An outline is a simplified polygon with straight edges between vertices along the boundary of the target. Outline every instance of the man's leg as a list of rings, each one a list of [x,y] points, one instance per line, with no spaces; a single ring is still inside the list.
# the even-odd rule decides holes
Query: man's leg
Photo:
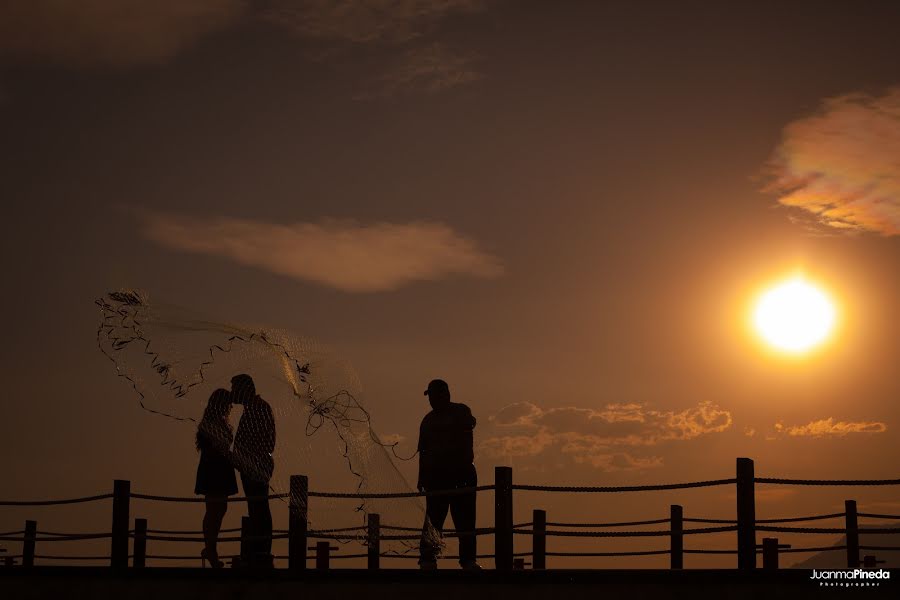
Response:
[[[259,498],[268,494],[268,485],[242,476],[242,484],[247,498],[248,514],[250,525],[250,536],[254,538],[246,543],[251,562],[257,561],[260,554],[265,551],[266,547],[271,548],[271,540],[266,546],[266,541],[258,538],[267,535],[271,536],[271,514],[269,510],[267,499],[260,500]],[[265,531],[268,524],[268,533]]]
[[[260,484],[260,496],[266,496],[260,501],[259,510],[259,527],[260,535],[265,536],[265,539],[259,542],[259,552],[267,558],[272,555],[272,516],[268,497],[269,489],[269,484],[266,482]]]
[[[449,508],[449,496],[437,496],[435,497],[426,497],[426,515],[420,542],[420,557],[419,564],[423,566],[431,566],[435,565],[440,546],[440,538]]]
[[[459,561],[461,565],[470,565],[476,563],[477,549],[477,543],[474,531],[476,527],[476,492],[471,492],[466,494],[451,496],[450,510],[455,529],[459,532],[473,532],[459,535]],[[458,487],[472,487],[477,486],[477,478],[473,467],[471,473]]]

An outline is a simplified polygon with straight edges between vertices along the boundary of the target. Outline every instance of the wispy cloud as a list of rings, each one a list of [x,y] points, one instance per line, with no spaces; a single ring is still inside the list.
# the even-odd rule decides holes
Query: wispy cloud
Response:
[[[817,420],[804,425],[786,426],[782,423],[775,423],[776,432],[799,437],[842,437],[849,434],[870,433],[884,433],[887,429],[886,423],[875,421],[836,421],[831,416],[830,418]]]
[[[434,43],[426,46],[410,49],[380,74],[374,78],[368,90],[357,95],[356,99],[363,100],[394,97],[399,94],[412,92],[435,93],[474,82],[481,78],[481,74],[474,68],[475,56],[451,52],[442,44]]]
[[[264,19],[291,32],[314,46],[309,55],[325,60],[340,52],[377,48],[391,48],[382,68],[377,69],[369,81],[362,81],[364,89],[354,97],[358,100],[386,99],[408,92],[435,93],[477,81],[482,76],[475,68],[475,55],[470,52],[461,52],[435,39],[442,23],[452,16],[477,13],[486,7],[485,0],[272,0],[261,12]]]
[[[559,452],[569,457],[577,464],[585,464],[609,471],[654,468],[662,465],[662,458],[657,456],[636,457],[632,453],[634,449],[655,446],[668,441],[687,441],[707,434],[725,431],[732,425],[731,414],[711,402],[704,402],[681,411],[657,411],[638,404],[610,404],[601,409],[566,407],[544,409],[528,402],[510,404],[490,418],[491,432],[480,445],[481,451],[492,457],[535,457],[551,451]]]
[[[473,12],[482,9],[485,2],[478,0],[270,0],[267,7],[263,12],[265,18],[302,36],[332,42],[349,42],[357,44],[386,43],[392,44],[403,43],[424,36],[441,20],[455,13]]]
[[[779,202],[786,206],[799,208],[809,213],[815,222],[833,231],[868,231],[888,235],[900,235],[900,111],[900,87],[894,87],[882,95],[850,94],[826,100],[816,114],[793,122],[785,128],[782,141],[771,160],[774,176],[770,189],[780,193]]]
[[[38,62],[70,67],[122,67],[163,63],[207,34],[224,29],[236,22],[246,9],[247,3],[242,0],[22,0],[0,3],[0,57],[21,62]]]
[[[503,269],[499,259],[481,250],[476,242],[458,233],[446,224],[430,222],[360,224],[342,221],[283,224],[225,217],[202,219],[180,215],[147,213],[141,215],[143,235],[161,245],[176,250],[224,257],[238,263],[300,280],[313,282],[349,292],[374,292],[394,289],[415,281],[440,279],[453,275],[466,275],[486,278],[499,277]]]

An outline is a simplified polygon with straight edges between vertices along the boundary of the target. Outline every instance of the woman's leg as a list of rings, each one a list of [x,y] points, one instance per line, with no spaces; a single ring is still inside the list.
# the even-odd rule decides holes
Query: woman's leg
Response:
[[[203,519],[203,530],[207,551],[207,555],[211,558],[217,558],[217,542],[223,519],[227,511],[227,505],[226,498],[222,496],[214,496],[206,495],[206,512]]]

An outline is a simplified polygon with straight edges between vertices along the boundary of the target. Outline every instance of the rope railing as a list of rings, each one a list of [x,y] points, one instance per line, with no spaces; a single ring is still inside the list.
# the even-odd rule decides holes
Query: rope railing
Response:
[[[113,498],[113,494],[109,493],[77,498],[48,500],[32,500],[24,501],[0,500],[0,506],[43,506],[58,505],[75,504],[91,502]]]
[[[649,537],[670,536],[673,532],[669,530],[629,531],[566,531],[552,530],[537,532],[530,530],[514,530],[513,534],[531,535],[538,533],[548,536],[563,537]],[[717,533],[721,532],[736,531],[737,526],[727,526],[725,527],[718,527],[687,529],[677,532],[683,535]]]
[[[634,551],[612,552],[546,552],[545,556],[562,557],[614,557],[637,556],[644,556],[670,554],[670,550],[653,550],[651,551]]]
[[[581,493],[607,493],[622,492],[655,491],[694,488],[707,487],[734,484],[738,480],[733,479],[723,479],[680,483],[633,486],[547,486],[520,484],[511,485],[513,490],[552,492]]]
[[[834,513],[818,515],[814,515],[801,517],[779,518],[761,519],[756,519],[756,523],[775,523],[798,522],[820,520],[825,520],[845,517],[847,513],[841,512],[839,513]]]
[[[757,478],[753,479],[755,483],[770,484],[783,484],[813,486],[871,486],[900,485],[900,479],[866,480],[816,480],[798,479],[776,478]]]
[[[108,561],[110,556],[69,556],[47,555],[34,555],[35,559],[49,560],[64,561],[71,561],[80,560],[91,561],[98,560]]]
[[[445,539],[494,535],[494,554],[478,557],[495,559],[498,569],[522,568],[522,561],[513,562],[512,557],[534,556],[534,568],[545,568],[545,557],[615,557],[672,555],[672,568],[682,568],[682,554],[737,555],[739,569],[755,568],[755,555],[763,554],[763,565],[777,565],[777,553],[830,552],[846,550],[849,565],[860,564],[859,550],[895,551],[899,546],[859,546],[859,534],[898,534],[900,529],[889,523],[870,528],[857,526],[857,518],[900,520],[900,515],[857,512],[855,500],[846,500],[844,512],[789,517],[755,518],[754,484],[818,486],[873,486],[900,485],[900,479],[799,479],[754,477],[752,459],[738,458],[735,478],[642,485],[602,486],[573,486],[514,484],[510,467],[497,467],[494,484],[426,491],[374,492],[309,491],[306,476],[291,476],[291,493],[227,497],[228,502],[287,500],[290,507],[289,529],[276,529],[265,535],[247,535],[254,530],[247,519],[242,528],[219,529],[221,544],[290,539],[289,555],[275,559],[306,562],[309,550],[316,550],[317,568],[328,568],[328,560],[369,559],[369,568],[378,568],[377,558],[419,560],[411,544],[402,544],[408,550],[381,552],[380,541],[418,542],[423,528],[380,523],[379,514],[368,514],[364,525],[314,529],[308,515],[310,498],[370,500],[466,495],[486,491],[494,492],[496,526],[463,530],[447,529],[440,534]],[[0,541],[22,542],[22,566],[32,566],[34,559],[75,561],[110,560],[113,568],[128,566],[129,537],[134,539],[134,566],[144,566],[146,559],[171,560],[195,560],[199,557],[146,553],[148,541],[201,544],[207,542],[201,530],[148,529],[146,519],[135,519],[131,530],[129,500],[200,504],[207,500],[198,496],[170,496],[130,492],[130,481],[116,480],[113,493],[66,499],[0,501],[0,506],[41,506],[79,504],[113,498],[113,533],[66,533],[38,530],[36,520],[25,521],[25,529],[0,533]],[[580,522],[548,521],[544,510],[535,510],[532,522],[513,524],[513,492],[596,493],[649,492],[703,488],[736,484],[737,519],[683,518],[682,505],[672,504],[670,517],[638,520]],[[671,548],[612,551],[547,551],[547,540],[551,538],[616,538],[671,537]],[[109,556],[63,556],[35,554],[35,544],[113,538]],[[758,546],[756,534],[767,532],[793,534],[846,534],[846,544],[839,546],[792,548],[769,537]],[[681,539],[688,535],[724,533],[738,531],[737,549],[684,549]],[[807,527],[788,524],[844,518],[843,527]],[[514,536],[531,536],[534,551],[514,553]],[[361,554],[354,543],[361,544],[367,551]],[[685,529],[688,522],[704,525]],[[322,540],[309,547],[306,540]],[[344,553],[330,553],[346,545]],[[243,544],[240,552],[250,551]]]
[[[95,534],[64,535],[45,537],[35,537],[34,542],[60,542],[77,541],[93,539],[107,539],[112,537],[112,533],[99,533]],[[0,537],[0,541],[15,541],[19,542],[23,541],[23,537],[19,536]]]
[[[896,534],[900,534],[900,528],[858,528],[854,529],[842,528],[810,528],[788,527],[766,526],[756,526],[756,530],[763,531],[808,534],[839,534],[852,533],[863,534],[867,533]]]
[[[547,522],[546,526],[568,527],[572,528],[607,527],[634,526],[668,523],[671,522],[669,518],[651,520],[639,521],[607,522],[605,523],[578,523],[556,522]]]

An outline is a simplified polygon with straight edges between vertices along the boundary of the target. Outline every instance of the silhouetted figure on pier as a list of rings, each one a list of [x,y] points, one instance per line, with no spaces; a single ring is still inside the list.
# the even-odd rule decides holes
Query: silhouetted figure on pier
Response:
[[[273,413],[269,404],[257,395],[253,379],[248,375],[242,374],[231,378],[233,403],[243,405],[243,412],[236,432],[233,453],[236,465],[240,473],[244,493],[248,500],[249,535],[252,539],[246,544],[251,566],[271,566],[273,558],[271,553],[272,519],[268,498],[270,480],[274,470],[273,452],[275,447],[276,431]]]
[[[419,457],[419,474],[417,486],[421,491],[427,491],[473,487],[477,486],[477,473],[474,465],[473,432],[476,421],[467,405],[452,402],[448,385],[444,380],[436,379],[430,382],[424,394],[428,396],[432,409],[423,419],[420,428],[418,447]],[[466,532],[459,537],[459,562],[464,569],[481,569],[476,560],[476,538],[474,534],[476,522],[476,493],[472,491],[463,494],[431,496],[426,497],[426,518],[421,539],[419,564],[422,569],[433,569],[437,567],[437,558],[439,547],[436,537],[440,535],[449,509],[456,531]]]
[[[222,567],[222,562],[218,559],[217,546],[218,536],[224,516],[227,510],[227,497],[238,493],[235,471],[231,458],[231,446],[234,434],[228,418],[233,404],[228,390],[218,389],[213,392],[208,401],[196,433],[196,447],[200,454],[194,493],[205,496],[206,508],[202,524],[205,546],[201,554],[202,565],[207,561],[215,568]]]

